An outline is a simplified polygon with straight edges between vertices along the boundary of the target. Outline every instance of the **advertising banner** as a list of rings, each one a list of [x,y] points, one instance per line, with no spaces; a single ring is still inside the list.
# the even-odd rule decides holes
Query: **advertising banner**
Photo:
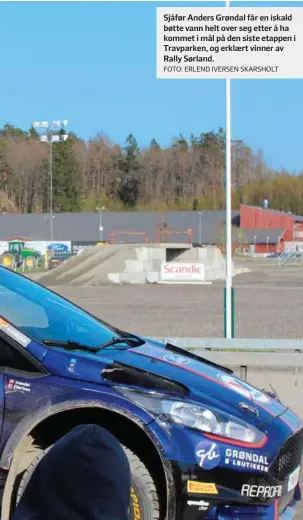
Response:
[[[46,268],[48,259],[55,257],[56,258],[60,257],[63,261],[64,260],[71,256],[71,242],[68,241],[62,242],[34,241],[19,239],[15,238],[7,241],[0,241],[0,264],[8,268],[16,268],[23,267],[33,269],[44,265]]]
[[[204,282],[205,278],[205,271],[204,264],[195,262],[190,263],[190,262],[185,263],[175,262],[162,262],[160,276],[161,274],[161,281],[170,282]]]
[[[53,251],[55,255],[62,253],[67,254],[71,253],[71,241],[58,242],[54,242],[51,244],[47,241],[24,241],[26,242],[17,241],[11,240],[13,241],[0,241],[0,255],[8,251],[14,251],[17,249],[12,245],[19,242],[19,248],[21,252],[24,250],[30,250],[37,253],[40,253],[40,255],[45,255],[48,250]]]
[[[90,247],[94,246],[98,243],[96,241],[92,242],[93,241],[80,241],[78,242],[71,242],[71,251],[73,255],[78,255]]]
[[[71,246],[71,242],[63,241],[65,242],[59,242],[47,243],[47,251],[51,253],[51,256],[60,257],[64,257],[68,256],[72,254]]]

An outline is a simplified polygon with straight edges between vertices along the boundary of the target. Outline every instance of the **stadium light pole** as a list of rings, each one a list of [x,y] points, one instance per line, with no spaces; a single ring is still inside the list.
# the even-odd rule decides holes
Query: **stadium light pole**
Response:
[[[199,220],[199,235],[198,233],[199,241],[199,246],[201,246],[202,240],[202,220],[203,212],[199,211],[201,212],[198,212]]]
[[[225,336],[228,340],[232,338],[233,312],[232,280],[232,219],[231,196],[231,172],[232,168],[231,159],[231,81],[228,77],[225,81],[226,83],[226,145],[225,156],[226,178],[225,187],[226,209],[226,268],[225,291]],[[230,0],[226,0],[226,8],[230,8]]]
[[[99,211],[99,231],[100,235],[99,239],[101,243],[102,242],[103,236],[103,232],[104,228],[102,224],[102,213],[105,209],[105,207],[103,205],[101,208],[97,208]]]
[[[49,199],[50,239],[51,245],[53,241],[53,173],[53,143],[58,142],[62,142],[66,141],[69,136],[66,132],[66,128],[68,124],[68,120],[56,120],[51,123],[47,121],[36,121],[33,123],[33,127],[39,135],[40,141],[49,145]]]

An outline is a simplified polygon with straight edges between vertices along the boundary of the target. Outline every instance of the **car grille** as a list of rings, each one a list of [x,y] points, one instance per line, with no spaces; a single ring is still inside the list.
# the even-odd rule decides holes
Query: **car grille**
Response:
[[[270,469],[269,473],[271,477],[279,481],[283,481],[300,465],[302,460],[303,440],[303,429],[301,429],[286,441],[280,450]]]

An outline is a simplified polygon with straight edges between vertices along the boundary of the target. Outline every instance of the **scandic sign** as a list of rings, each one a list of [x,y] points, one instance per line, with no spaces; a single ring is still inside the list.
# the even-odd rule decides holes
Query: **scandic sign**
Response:
[[[205,277],[204,264],[200,263],[192,263],[166,262],[161,263],[161,277],[162,281],[204,281]]]

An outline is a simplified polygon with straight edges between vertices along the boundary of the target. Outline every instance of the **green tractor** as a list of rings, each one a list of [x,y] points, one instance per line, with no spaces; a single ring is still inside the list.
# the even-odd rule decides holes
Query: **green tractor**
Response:
[[[41,254],[39,251],[25,247],[25,242],[21,240],[15,240],[9,241],[8,251],[6,251],[0,255],[0,264],[7,268],[14,269],[23,265],[28,269],[32,269],[37,268]]]

